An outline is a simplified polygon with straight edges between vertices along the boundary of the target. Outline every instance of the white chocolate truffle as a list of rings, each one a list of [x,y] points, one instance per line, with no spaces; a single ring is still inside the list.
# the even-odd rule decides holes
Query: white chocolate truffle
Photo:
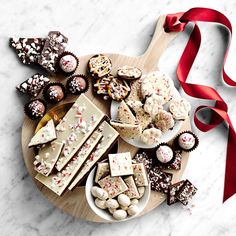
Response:
[[[99,198],[101,200],[106,200],[108,197],[108,193],[103,189],[96,186],[94,186],[91,188],[91,192],[93,196]]]
[[[162,163],[167,163],[171,161],[173,157],[174,156],[173,151],[169,146],[166,145],[162,145],[158,147],[156,151],[156,156],[158,160]]]
[[[106,209],[107,208],[106,205],[106,201],[105,200],[101,200],[97,198],[95,200],[95,204],[98,208],[102,209]]]
[[[195,143],[195,137],[190,133],[184,133],[180,135],[178,139],[179,146],[184,149],[187,150],[188,150],[194,147]]]
[[[113,216],[114,212],[118,209],[114,208],[108,208],[108,210]]]
[[[129,206],[131,204],[130,199],[127,195],[123,194],[120,194],[117,199],[119,204],[125,207],[125,206]]]
[[[116,210],[113,214],[113,217],[117,220],[122,220],[126,218],[127,216],[127,212],[125,210],[119,209],[120,210]]]
[[[131,200],[131,205],[137,205],[139,202],[139,200],[135,198]]]
[[[113,199],[108,199],[106,202],[106,206],[107,208],[111,208],[115,209],[119,207],[119,202],[118,204],[117,200]]]
[[[139,207],[136,205],[130,205],[128,211],[127,211],[130,216],[136,215],[139,211]]]
[[[138,187],[138,191],[140,196],[139,197],[138,199],[142,198],[144,194],[145,190],[145,187]]]

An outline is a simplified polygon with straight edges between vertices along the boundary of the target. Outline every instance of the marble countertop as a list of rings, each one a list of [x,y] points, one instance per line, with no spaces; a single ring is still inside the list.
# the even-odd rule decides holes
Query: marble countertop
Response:
[[[227,128],[223,125],[207,133],[202,133],[193,124],[193,129],[201,140],[199,148],[192,154],[183,178],[189,178],[198,188],[198,192],[193,201],[193,206],[183,207],[177,204],[170,207],[164,204],[146,215],[128,222],[113,224],[101,224],[81,221],[70,216],[53,207],[36,188],[25,167],[22,156],[20,140],[21,126],[24,118],[23,109],[24,100],[15,92],[15,86],[35,72],[32,68],[22,65],[8,46],[8,38],[12,36],[32,37],[36,36],[43,37],[51,30],[59,30],[69,37],[70,43],[70,49],[80,55],[99,52],[115,52],[130,55],[140,55],[145,51],[151,39],[157,18],[161,14],[183,11],[195,6],[202,6],[215,8],[227,15],[233,24],[234,32],[236,28],[235,16],[236,12],[236,2],[232,0],[213,1],[195,0],[170,0],[166,1],[146,0],[134,0],[130,1],[120,0],[107,1],[103,0],[67,0],[52,0],[36,1],[26,0],[16,1],[10,0],[1,2],[0,13],[0,53],[2,58],[0,62],[1,113],[0,135],[1,139],[0,150],[0,215],[1,235],[22,235],[26,236],[47,235],[125,235],[129,236],[140,235],[203,236],[236,235],[236,197],[230,198],[226,203],[222,205]],[[236,104],[235,89],[222,84],[220,77],[220,67],[222,63],[222,56],[227,46],[227,32],[212,24],[200,24],[203,39],[201,49],[190,75],[189,80],[204,84],[208,84],[215,87],[229,104],[229,112],[236,127]],[[188,32],[178,35],[161,57],[159,68],[170,75],[175,81],[175,69],[179,58],[188,38]],[[236,42],[234,36],[226,68],[230,75],[235,75],[235,66]],[[191,103],[194,111],[197,105],[207,103],[185,96]]]

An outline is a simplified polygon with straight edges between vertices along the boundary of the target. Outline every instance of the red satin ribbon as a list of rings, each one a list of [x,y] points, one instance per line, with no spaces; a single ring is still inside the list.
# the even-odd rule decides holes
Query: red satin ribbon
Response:
[[[196,21],[209,22],[213,22],[221,24],[228,28],[232,35],[232,27],[230,22],[225,15],[215,10],[206,8],[193,8],[184,13],[184,12],[166,15],[166,20],[164,26],[165,32],[179,32],[184,31],[185,27],[188,22],[193,22],[194,27],[177,67],[177,77],[182,87],[187,94],[193,97],[215,101],[215,106],[199,106],[194,113],[194,121],[196,125],[201,131],[206,132],[214,128],[224,121],[228,123],[229,127],[228,138],[225,177],[223,202],[236,193],[236,134],[227,111],[228,111],[228,107],[226,103],[215,89],[211,87],[203,85],[188,83],[186,81],[200,47],[201,41],[201,34]],[[197,113],[206,109],[210,109],[213,112],[209,124],[207,124],[198,119]],[[228,52],[228,49],[225,54],[222,69],[222,73],[225,83],[231,86],[236,86],[236,82],[231,79],[226,73],[224,67]]]

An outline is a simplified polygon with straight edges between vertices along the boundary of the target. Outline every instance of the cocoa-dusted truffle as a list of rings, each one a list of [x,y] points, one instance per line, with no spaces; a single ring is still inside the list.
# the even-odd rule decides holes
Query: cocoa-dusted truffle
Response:
[[[73,53],[69,52],[65,52],[62,54],[61,55],[59,59],[59,66],[62,71],[67,74],[71,74],[75,71],[77,67],[79,62],[77,58]]]
[[[74,75],[70,77],[69,78],[67,81],[67,86],[66,84],[67,89],[71,94],[78,95],[86,91],[87,91],[88,87],[88,80],[86,76],[84,75]]]
[[[66,95],[65,92],[65,88],[62,84],[58,83],[51,83],[47,85],[44,90],[43,93],[45,100],[50,103],[57,103],[64,99]]]
[[[35,120],[41,118],[45,115],[46,111],[46,105],[44,101],[40,99],[37,99],[33,100],[27,103],[24,108],[25,112],[25,113],[30,119]]]

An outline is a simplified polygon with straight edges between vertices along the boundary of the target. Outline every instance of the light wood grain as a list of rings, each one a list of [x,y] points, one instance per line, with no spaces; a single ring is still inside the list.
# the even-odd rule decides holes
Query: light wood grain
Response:
[[[157,68],[158,61],[162,53],[170,42],[175,38],[176,33],[164,33],[163,27],[165,16],[160,16],[157,23],[156,29],[149,47],[143,55],[137,57],[133,57],[117,54],[103,53],[111,59],[113,66],[112,73],[116,75],[117,68],[124,65],[130,65],[139,67],[144,73],[149,71],[156,70]],[[57,207],[69,214],[75,217],[90,221],[101,222],[105,221],[94,214],[87,203],[83,186],[75,188],[73,191],[67,191],[60,197],[35,180],[35,183],[37,187],[44,196]],[[34,154],[33,149],[28,149],[28,144],[35,130],[37,123],[31,120],[26,117],[22,127],[22,149],[25,163],[29,173],[34,180],[36,173],[33,168],[33,162]],[[92,89],[92,83],[90,80],[90,89],[85,93],[93,102],[96,105],[106,114],[110,117],[110,102],[102,100],[93,94]],[[165,200],[165,196],[163,194],[152,191],[150,199],[147,206],[141,214],[145,214],[158,206]],[[174,182],[178,181],[182,176],[188,161],[189,154],[185,153],[183,155],[182,168],[178,171],[171,171],[174,175]],[[118,152],[129,151],[134,155],[139,149],[128,144],[121,139],[119,139]],[[88,55],[79,57],[80,63],[77,72],[82,74],[86,74],[87,68],[87,62],[92,55]],[[64,101],[58,104],[62,104],[75,101],[78,96],[68,96]],[[189,130],[191,129],[189,120],[186,120],[183,124],[181,130]],[[64,77],[59,75],[51,78],[54,81],[64,82]]]

